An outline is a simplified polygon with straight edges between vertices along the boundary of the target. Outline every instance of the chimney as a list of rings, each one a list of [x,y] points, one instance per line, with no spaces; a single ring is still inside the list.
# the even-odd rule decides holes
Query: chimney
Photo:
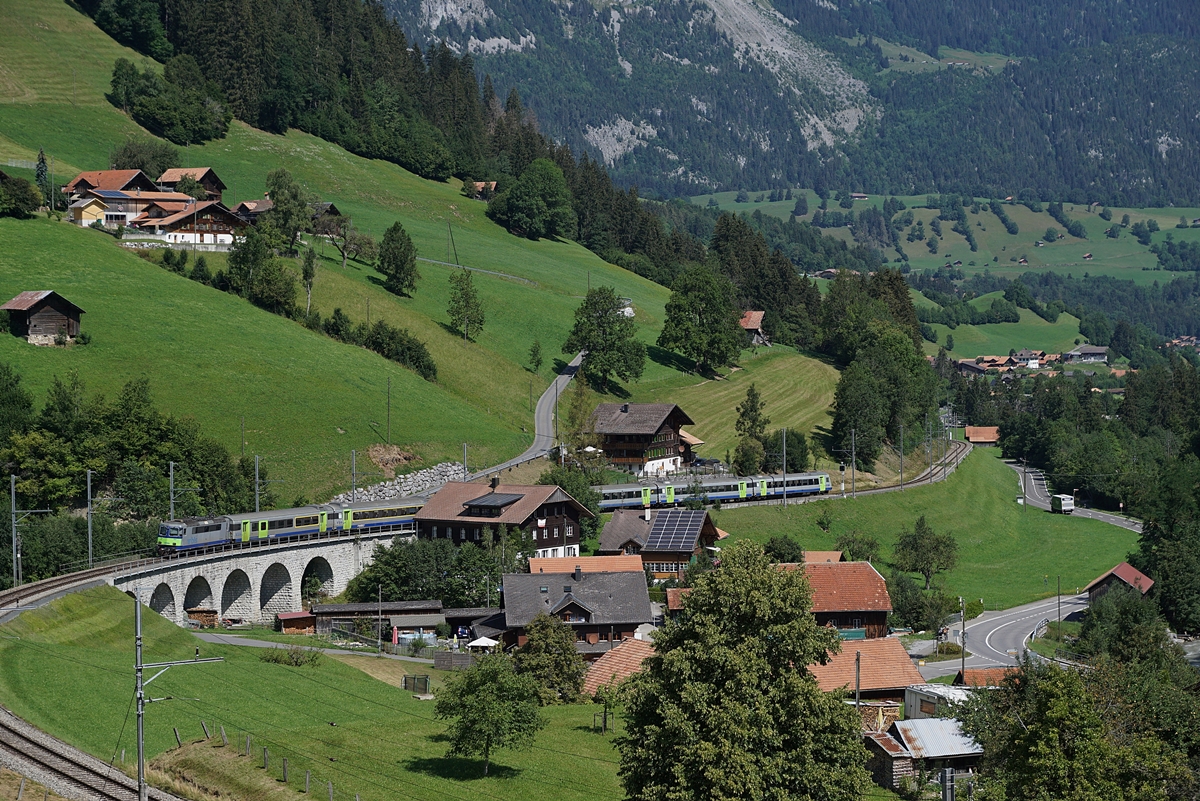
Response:
[[[622,404],[621,408],[621,412],[624,413],[628,413],[629,411],[629,404]]]
[[[499,476],[500,475],[496,474],[491,477],[489,484],[492,492],[495,492],[498,486],[499,482]]]
[[[651,512],[649,507],[646,507],[644,511],[644,517],[645,521],[649,522],[651,518]]]
[[[582,573],[581,566],[577,565],[576,564],[574,572],[574,580],[579,583],[582,579]]]

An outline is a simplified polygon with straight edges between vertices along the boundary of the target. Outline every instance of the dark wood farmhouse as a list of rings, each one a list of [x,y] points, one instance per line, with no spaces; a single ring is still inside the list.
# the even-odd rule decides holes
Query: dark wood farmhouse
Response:
[[[159,188],[140,170],[106,170],[82,172],[63,187],[63,192],[71,203],[79,200],[92,190],[137,191],[155,192]]]
[[[721,536],[707,512],[683,509],[639,510],[616,510],[601,534],[598,553],[602,555],[640,555],[643,567],[659,579],[681,578],[685,570],[705,549],[713,546]]]
[[[134,224],[141,230],[163,237],[170,243],[203,244],[232,244],[235,237],[240,235],[249,224],[216,201],[196,201],[180,210],[157,218],[145,214],[134,220]]]
[[[607,459],[616,466],[634,471],[637,475],[663,475],[676,472],[692,460],[691,448],[680,436],[680,428],[694,423],[676,404],[624,404],[604,403],[598,405],[591,419],[592,432],[600,437],[601,447]]]
[[[506,632],[504,636],[505,646],[524,646],[526,639],[525,629],[539,614],[544,613],[561,620],[574,630],[577,650],[587,659],[594,659],[622,641],[634,638],[639,626],[652,622],[652,613],[645,576],[639,572],[586,573],[577,570],[566,574],[504,574],[503,579],[503,601]]]
[[[582,538],[580,519],[593,516],[589,510],[557,486],[537,485],[532,486],[495,484],[491,487],[474,483],[449,482],[436,492],[415,516],[418,536],[430,539],[449,538],[459,545],[465,542],[483,543],[484,530],[490,528],[494,536],[501,525],[524,530],[533,537],[537,558],[578,556]]]
[[[51,345],[60,334],[72,339],[78,335],[80,328],[80,318],[85,311],[53,291],[26,291],[7,302],[0,309],[9,312],[10,329],[14,335],[26,337],[31,344]]]
[[[269,211],[273,208],[273,203],[265,193],[263,199],[259,200],[249,200],[238,203],[232,210],[232,212],[250,224],[256,224],[259,217]]]
[[[1124,586],[1137,590],[1143,597],[1151,589],[1155,582],[1133,567],[1126,562],[1122,562],[1096,579],[1087,586],[1084,591],[1088,596],[1088,603],[1092,605],[1115,586]]]
[[[892,607],[885,580],[869,562],[848,562],[816,561],[799,564],[781,564],[780,569],[791,570],[803,568],[812,589],[812,610],[818,625],[836,628],[843,640],[872,639],[886,637],[888,633],[887,619]]]
[[[195,167],[193,168],[175,168],[167,170],[158,180],[159,186],[165,191],[175,192],[178,183],[185,177],[190,177],[199,183],[205,190],[208,200],[223,202],[223,192],[227,187],[210,167]]]

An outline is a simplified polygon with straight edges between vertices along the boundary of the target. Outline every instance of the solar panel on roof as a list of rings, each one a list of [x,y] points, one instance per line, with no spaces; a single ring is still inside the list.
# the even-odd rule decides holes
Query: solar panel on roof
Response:
[[[113,190],[92,190],[92,194],[106,198],[126,198],[127,196],[124,192]]]
[[[503,507],[512,504],[525,496],[518,494],[513,494],[491,493],[468,502],[464,505],[468,507],[488,508]]]
[[[706,513],[702,511],[674,509],[660,511],[656,516],[644,550],[673,552],[689,551],[693,550],[701,529]]]

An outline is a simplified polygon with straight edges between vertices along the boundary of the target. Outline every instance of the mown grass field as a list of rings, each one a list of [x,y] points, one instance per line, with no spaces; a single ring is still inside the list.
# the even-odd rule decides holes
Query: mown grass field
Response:
[[[1054,353],[1062,353],[1075,347],[1075,340],[1080,339],[1078,319],[1068,314],[1060,314],[1058,319],[1053,325],[1026,309],[1020,309],[1021,319],[1019,323],[998,323],[975,326],[961,325],[953,329],[938,323],[932,326],[938,335],[938,343],[922,342],[925,352],[931,355],[936,354],[940,345],[944,346],[948,334],[954,338],[954,348],[950,355],[954,358],[973,358],[980,355],[1006,355],[1011,351],[1027,348]]]
[[[37,348],[6,334],[0,337],[0,360],[14,365],[39,401],[54,376],[77,371],[90,389],[112,397],[129,379],[148,377],[156,402],[166,412],[194,417],[205,432],[221,441],[236,455],[240,452],[240,420],[245,417],[247,453],[263,455],[272,476],[286,480],[276,491],[287,502],[302,492],[312,497],[327,496],[349,482],[350,449],[362,450],[385,437],[388,378],[392,381],[392,440],[429,463],[461,457],[461,442],[471,442],[477,463],[492,463],[520,450],[529,441],[515,420],[501,417],[366,350],[342,344],[285,319],[256,309],[246,301],[176,276],[115,246],[107,235],[43,219],[27,221],[0,220],[0,294],[10,297],[25,289],[54,288],[86,310],[81,327],[93,336],[92,344],[68,348]]]
[[[273,800],[297,797],[307,769],[312,771],[313,792],[325,798],[325,782],[333,781],[335,801],[405,799],[437,801],[470,797],[519,800],[622,799],[611,736],[591,732],[593,704],[546,708],[548,724],[529,751],[495,753],[490,777],[483,779],[481,760],[445,757],[444,722],[434,720],[432,705],[341,661],[325,657],[316,668],[293,668],[260,662],[258,648],[207,645],[148,610],[144,610],[146,660],[188,659],[200,643],[202,656],[223,656],[225,663],[173,668],[151,685],[154,697],[172,696],[174,700],[149,705],[146,717],[146,743],[156,769],[182,774],[199,785],[236,798]],[[3,627],[6,639],[0,640],[0,688],[6,705],[26,720],[107,761],[125,748],[127,766],[134,761],[134,721],[126,718],[132,694],[132,603],[122,592],[104,587],[69,596]],[[190,743],[202,739],[201,719],[215,732],[223,725],[231,741],[230,748],[219,748],[220,738],[176,750],[172,726]],[[253,757],[235,756],[250,733]],[[289,759],[290,785],[282,785],[282,758]],[[270,750],[270,770],[262,771],[262,747]]]
[[[1015,503],[1021,491],[1017,474],[1002,462],[996,449],[976,449],[947,481],[884,494],[844,500],[833,498],[788,507],[770,506],[723,510],[714,514],[718,525],[736,538],[749,538],[763,543],[776,534],[795,536],[806,549],[832,549],[839,535],[856,530],[879,539],[883,549],[882,563],[875,565],[887,576],[892,547],[899,533],[923,514],[935,531],[953,534],[959,544],[959,566],[943,576],[946,591],[972,599],[981,598],[987,608],[1007,608],[1054,594],[1056,577],[1061,575],[1064,591],[1076,591],[1123,559],[1136,545],[1137,535],[1122,528],[1083,518],[1059,516]],[[823,531],[816,522],[826,512],[833,521],[829,532]]]
[[[1088,239],[1073,239],[1046,211],[1036,213],[1017,203],[1004,205],[1005,212],[1019,227],[1018,235],[1009,235],[997,216],[984,206],[977,216],[968,209],[967,218],[977,240],[978,252],[971,252],[965,238],[951,230],[951,224],[944,223],[937,255],[929,252],[925,241],[907,242],[907,228],[900,237],[912,271],[932,269],[961,260],[966,274],[988,271],[1012,279],[1030,270],[1047,270],[1068,276],[1109,275],[1142,284],[1170,281],[1174,274],[1156,269],[1158,259],[1124,229],[1118,239],[1109,239],[1103,232],[1112,224],[1099,217],[1100,208],[1064,203],[1066,216],[1084,222]],[[1119,222],[1124,214],[1129,214],[1132,223],[1155,219],[1161,228],[1151,236],[1154,243],[1163,242],[1169,233],[1177,240],[1200,241],[1200,228],[1175,229],[1181,215],[1190,222],[1200,216],[1200,207],[1172,207],[1145,209],[1113,208],[1113,222]],[[735,203],[736,191],[694,196],[692,202],[705,207],[712,196],[722,211],[753,213],[757,210],[786,219],[792,212],[795,201],[753,202],[760,192],[749,192],[751,202]],[[939,212],[925,208],[926,195],[899,197],[914,214],[914,222],[923,220],[927,236],[930,222]],[[868,199],[855,201],[855,211],[874,206],[881,208],[886,195],[870,195]],[[853,244],[852,232],[847,228],[829,228],[822,232]],[[1039,248],[1036,244],[1051,226],[1064,238]],[[811,190],[792,190],[807,193],[810,220],[820,201]],[[897,258],[894,249],[888,248],[883,255],[890,260]],[[830,209],[838,210],[837,204],[830,202]],[[1029,263],[1019,264],[1023,257]]]

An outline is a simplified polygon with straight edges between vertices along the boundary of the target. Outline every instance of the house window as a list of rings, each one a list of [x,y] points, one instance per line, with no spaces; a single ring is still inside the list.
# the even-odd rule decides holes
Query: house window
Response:
[[[862,628],[862,623],[861,619],[852,619],[852,628]]]
[[[553,532],[553,537],[557,539],[559,535],[559,529],[558,527],[554,527]]]
[[[548,587],[546,586],[540,586],[539,590],[541,594],[547,594],[548,592]]]
[[[920,713],[928,715],[936,715],[937,711],[936,703],[923,699],[921,699],[919,703]]]
[[[576,630],[576,642],[586,642],[586,634],[581,630]]]
[[[569,539],[573,533],[573,526],[569,524],[565,526],[565,536]]]
[[[542,539],[544,540],[548,539],[548,531],[544,529],[543,528],[542,535]]]
[[[436,539],[438,535],[438,528],[436,525],[432,526],[432,537]]]
[[[474,529],[473,537],[475,541],[479,541],[480,539],[480,531],[479,527]]]
[[[465,541],[466,537],[466,531],[465,527],[461,527],[460,530],[460,539]]]

